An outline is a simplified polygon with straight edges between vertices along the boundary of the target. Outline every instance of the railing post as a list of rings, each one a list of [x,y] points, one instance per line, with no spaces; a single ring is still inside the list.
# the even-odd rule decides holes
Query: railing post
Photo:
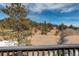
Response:
[[[18,56],[22,56],[22,54],[23,56],[22,51],[17,51],[17,54]]]
[[[37,52],[37,56],[39,56],[39,49]]]
[[[26,51],[27,56],[29,56],[28,51]]]
[[[79,48],[78,50],[78,57],[79,55]]]
[[[15,51],[12,51],[13,56],[15,56]]]
[[[50,51],[48,49],[48,56],[50,56]]]
[[[42,52],[42,56],[44,56],[44,49]]]
[[[34,51],[32,51],[32,56],[34,56]]]
[[[55,56],[55,50],[53,48],[52,53],[53,51],[53,56]]]
[[[57,55],[60,56],[60,51],[61,50],[57,49]]]
[[[7,53],[7,56],[9,56],[9,51],[5,52]]]
[[[75,49],[73,49],[73,56],[75,56]]]
[[[63,48],[62,50],[62,56],[66,55],[65,54],[65,50]]]
[[[3,54],[3,51],[1,51],[1,56],[5,56]]]
[[[70,56],[70,49],[68,49],[68,56]]]

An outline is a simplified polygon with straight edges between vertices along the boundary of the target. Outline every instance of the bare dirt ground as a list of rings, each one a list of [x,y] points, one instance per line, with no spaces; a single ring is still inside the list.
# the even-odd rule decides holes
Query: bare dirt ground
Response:
[[[54,35],[56,31],[57,30],[51,30],[51,32],[48,32],[47,35],[42,35],[38,33],[34,34],[31,38],[30,36],[31,42],[31,44],[34,45],[53,45],[51,44],[56,45],[59,38],[60,38],[58,34],[57,36],[55,35]],[[64,38],[67,40],[66,44],[79,44],[79,35],[73,34],[75,35],[71,34],[73,35],[70,35]],[[73,33],[74,33],[74,32],[73,31]]]
[[[59,35],[55,35],[55,34],[57,30],[56,29],[52,29],[51,31],[46,34],[48,35],[41,35],[40,29],[38,32],[34,33],[35,34],[31,36],[33,37],[29,36],[28,39],[29,40],[30,40],[32,45],[56,45],[59,38],[60,38]],[[66,44],[79,44],[79,31],[75,31],[71,29],[69,29],[65,30],[69,33],[69,32],[73,34],[69,35],[66,37],[64,38],[67,40]],[[0,41],[4,40],[4,39],[1,35],[0,37]]]
[[[56,44],[57,40],[59,37],[54,35],[54,34],[56,30],[51,30],[51,32],[48,32],[47,35],[41,35],[40,32],[38,32],[31,37],[30,36],[31,41],[31,44],[34,45],[52,45]]]
[[[71,35],[66,37],[67,41],[67,44],[79,44],[79,35]]]

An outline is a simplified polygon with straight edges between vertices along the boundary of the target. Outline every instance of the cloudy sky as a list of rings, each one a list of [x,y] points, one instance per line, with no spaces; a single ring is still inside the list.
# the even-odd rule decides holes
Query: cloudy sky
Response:
[[[29,13],[27,17],[34,21],[40,22],[44,22],[45,21],[49,22],[53,24],[59,24],[63,22],[64,23],[67,25],[73,24],[75,26],[79,26],[79,4],[75,3],[62,3],[64,4],[60,3],[30,3],[26,4],[22,4],[26,6],[26,7],[29,11]],[[7,15],[3,14],[5,13],[0,12],[0,19],[7,17]],[[2,4],[1,2],[0,7],[1,8],[6,6],[4,5],[8,5],[6,4]]]

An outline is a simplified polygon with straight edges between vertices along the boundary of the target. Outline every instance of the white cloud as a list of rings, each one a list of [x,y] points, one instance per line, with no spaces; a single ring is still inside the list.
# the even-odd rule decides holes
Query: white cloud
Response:
[[[62,13],[64,13],[71,12],[75,10],[75,7],[70,7],[72,8],[65,8],[60,11]]]
[[[60,3],[36,3],[34,4],[28,4],[29,8],[29,10],[30,10],[34,12],[39,12],[39,13],[45,10],[60,10],[64,11],[62,10],[66,11],[64,10],[69,6],[73,4]],[[69,8],[68,11],[71,11]]]
[[[47,10],[58,10],[62,13],[66,12],[70,12],[74,10],[76,8],[70,7],[69,6],[73,4],[65,3],[25,3],[22,5],[24,5],[29,8],[30,11],[35,12],[41,13],[42,11]],[[3,7],[8,4],[6,3],[2,3],[1,4]]]

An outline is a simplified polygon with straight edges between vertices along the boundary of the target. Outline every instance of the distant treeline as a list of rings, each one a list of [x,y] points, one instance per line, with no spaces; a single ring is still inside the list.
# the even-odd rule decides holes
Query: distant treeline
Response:
[[[0,21],[0,29],[12,29],[16,30],[17,26],[19,29],[26,30],[31,30],[31,29],[36,27],[38,29],[43,29],[43,28],[51,30],[51,28],[52,30],[54,26],[55,27],[60,30],[63,29],[70,28],[75,29],[79,29],[79,27],[74,26],[72,25],[68,26],[63,23],[62,23],[59,25],[48,23],[45,21],[41,23],[40,21],[40,23],[33,21],[29,19],[24,19],[26,18],[22,19],[19,19],[16,23],[14,19],[13,21],[11,18],[6,18],[1,20]]]

